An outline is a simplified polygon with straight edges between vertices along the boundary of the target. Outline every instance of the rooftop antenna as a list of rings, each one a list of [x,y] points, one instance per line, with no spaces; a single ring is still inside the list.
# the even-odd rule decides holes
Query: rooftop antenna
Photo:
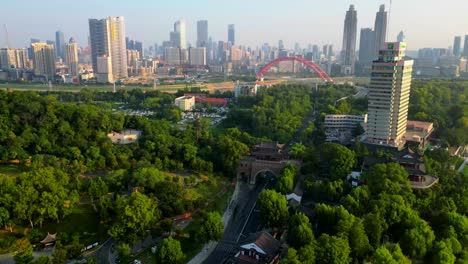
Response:
[[[4,24],[5,35],[6,39],[6,48],[10,48],[9,35],[7,25],[8,24]]]

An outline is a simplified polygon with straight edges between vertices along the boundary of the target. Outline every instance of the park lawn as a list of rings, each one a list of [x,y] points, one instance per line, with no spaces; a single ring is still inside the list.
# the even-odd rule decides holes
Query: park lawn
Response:
[[[61,234],[67,233],[65,235],[71,236],[77,233],[80,237],[80,242],[87,245],[97,242],[103,242],[107,237],[107,229],[104,225],[100,223],[99,216],[90,204],[86,204],[84,205],[80,205],[75,207],[70,215],[69,215],[59,223],[51,222],[48,223],[41,228],[42,233],[46,236],[47,232],[52,233],[58,232],[56,237],[60,239]]]
[[[26,171],[26,170],[22,165],[12,164],[0,164],[0,174],[3,174],[12,177],[17,177],[22,173]]]

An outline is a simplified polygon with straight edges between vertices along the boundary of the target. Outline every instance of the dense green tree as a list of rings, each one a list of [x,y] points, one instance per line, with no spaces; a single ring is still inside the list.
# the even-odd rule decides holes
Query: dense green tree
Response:
[[[320,153],[320,158],[321,166],[323,166],[323,171],[330,179],[334,180],[343,179],[349,174],[356,163],[356,159],[355,155],[353,151],[343,146],[333,143],[326,143],[321,146]]]
[[[404,256],[399,245],[395,244],[388,243],[378,248],[377,249],[374,253],[373,258],[373,263],[378,264],[411,264],[411,260]]]
[[[315,251],[316,255],[316,263],[346,264],[351,262],[350,253],[351,251],[346,238],[338,237],[334,236],[330,236],[324,233],[317,241],[318,246]]]
[[[434,259],[434,263],[443,264],[451,264],[455,263],[456,258],[452,251],[450,245],[448,245],[443,241],[435,243],[435,250],[434,248],[435,254]]]
[[[89,184],[88,193],[90,196],[93,203],[94,205],[94,200],[97,199],[108,193],[108,189],[107,184],[103,181],[101,177],[98,177],[95,179],[90,180]]]
[[[289,221],[288,236],[289,244],[294,248],[298,249],[305,245],[313,242],[315,238],[307,216],[301,213],[299,213],[292,216]]]
[[[122,239],[127,233],[136,233],[137,235],[141,235],[160,219],[161,213],[157,207],[158,206],[157,202],[143,194],[135,192],[128,198],[118,197],[116,203],[117,217],[117,221],[111,228],[110,232],[113,237],[117,239]]]
[[[287,201],[285,196],[273,190],[264,190],[259,196],[257,202],[259,206],[260,210],[260,217],[263,224],[270,227],[279,227],[285,224],[289,215],[288,210]]]
[[[283,170],[280,176],[279,177],[277,185],[277,189],[280,193],[284,194],[288,194],[292,192],[294,189],[294,181],[298,170],[297,169],[294,164],[288,164]]]
[[[373,194],[378,194],[382,192],[385,192],[389,194],[399,194],[403,190],[410,191],[409,183],[408,174],[405,169],[398,164],[394,163],[390,163],[388,164],[378,164],[372,167],[364,176],[368,183],[369,189]]]
[[[307,150],[306,146],[300,143],[296,143],[291,147],[289,151],[292,155],[295,158],[299,159],[303,159],[304,158],[307,151]]]
[[[33,259],[33,254],[32,256],[33,249],[31,245],[29,245],[25,247],[16,252],[14,256],[14,259],[17,264],[27,264],[31,263]]]
[[[184,259],[184,255],[182,251],[181,246],[179,241],[174,239],[171,237],[165,239],[159,244],[158,249],[156,253],[156,262],[160,264],[170,263],[179,264],[183,263]]]
[[[221,239],[223,232],[224,229],[221,215],[217,212],[211,212],[204,215],[201,220],[201,226],[198,232],[198,236],[197,237],[203,242],[215,241]]]
[[[117,253],[119,258],[119,262],[122,263],[127,263],[130,261],[131,253],[131,249],[130,245],[126,243],[122,243],[117,246]]]

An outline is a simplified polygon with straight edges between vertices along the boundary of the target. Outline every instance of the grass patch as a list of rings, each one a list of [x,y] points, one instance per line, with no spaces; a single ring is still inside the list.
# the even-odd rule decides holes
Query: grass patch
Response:
[[[468,166],[465,166],[463,172],[464,175],[467,176],[468,176]]]
[[[61,221],[60,223],[50,222],[45,225],[41,228],[42,233],[47,234],[47,232],[53,233],[57,232],[57,237],[61,239],[68,239],[74,234],[78,234],[80,237],[80,242],[87,245],[97,242],[101,242],[107,238],[107,229],[104,225],[100,224],[99,215],[96,213],[91,205],[81,205],[74,208],[71,214]]]

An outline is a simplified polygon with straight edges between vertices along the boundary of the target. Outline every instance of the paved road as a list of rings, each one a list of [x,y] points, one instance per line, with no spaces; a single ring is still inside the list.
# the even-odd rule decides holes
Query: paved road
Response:
[[[249,219],[252,213],[256,219],[257,217],[256,213],[253,213],[258,195],[272,182],[265,180],[267,182],[261,182],[254,186],[250,186],[246,183],[240,183],[239,196],[231,218],[225,230],[222,240],[218,242],[217,246],[208,258],[203,262],[207,264],[222,264],[231,256],[236,253],[237,241],[241,238],[240,234],[250,232]]]
[[[99,264],[112,264],[116,263],[117,252],[114,250],[115,244],[115,240],[111,238],[110,238],[98,249],[94,251],[84,255],[85,258],[95,258],[97,259]]]
[[[466,158],[465,158],[463,163],[458,170],[459,172],[463,173],[464,171],[465,166],[468,164],[468,157]]]

